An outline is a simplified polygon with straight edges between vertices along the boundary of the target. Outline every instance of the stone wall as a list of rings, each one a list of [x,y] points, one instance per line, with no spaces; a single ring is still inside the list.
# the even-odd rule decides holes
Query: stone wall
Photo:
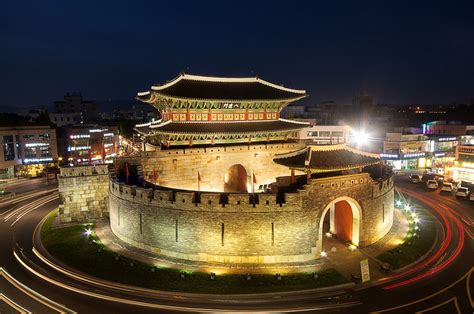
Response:
[[[152,152],[145,152],[141,162],[144,179],[158,185],[172,188],[194,190],[198,190],[198,171],[201,178],[200,191],[209,191],[220,192],[224,191],[225,174],[232,165],[240,164],[246,169],[248,180],[248,191],[251,192],[252,172],[257,180],[255,189],[260,185],[274,183],[276,177],[290,175],[288,168],[274,163],[273,159],[275,155],[292,151],[303,148],[305,144],[297,143],[282,143],[278,144],[259,144],[232,146],[219,146],[203,148],[195,148],[159,150]]]
[[[107,207],[108,190],[109,182],[109,173],[107,165],[99,165],[95,166],[81,166],[62,168],[58,177],[60,198],[59,213],[59,218],[61,223],[78,222],[83,222],[88,220],[102,218],[108,212]]]
[[[285,202],[278,203],[275,194],[257,194],[258,198],[254,205],[249,194],[231,194],[226,197],[218,193],[202,193],[197,203],[194,192],[176,192],[137,188],[114,181],[110,181],[109,204],[111,230],[121,239],[140,248],[176,258],[205,262],[250,263],[283,263],[308,261],[319,257],[322,241],[322,221],[331,204],[342,199],[347,200],[357,206],[360,213],[358,228],[360,245],[368,245],[383,237],[391,227],[393,219],[393,179],[389,178],[381,181],[373,181],[367,173],[313,180],[296,193],[285,194]]]

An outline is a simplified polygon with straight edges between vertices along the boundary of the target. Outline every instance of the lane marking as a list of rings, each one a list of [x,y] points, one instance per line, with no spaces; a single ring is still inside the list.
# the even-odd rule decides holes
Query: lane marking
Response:
[[[443,306],[453,301],[454,299],[454,304],[458,314],[460,314],[461,313],[458,302],[457,297],[453,297],[453,298],[447,300],[439,304],[438,304],[426,309],[424,309],[421,311],[414,312],[417,314],[421,313],[425,313],[432,310]]]
[[[451,284],[444,288],[436,292],[421,299],[413,301],[412,302],[397,306],[386,309],[380,310],[378,310],[370,313],[381,313],[391,311],[405,307],[410,306],[414,304],[422,302],[442,293],[451,288],[466,278],[469,277],[474,270],[473,266],[471,269],[460,278]]]

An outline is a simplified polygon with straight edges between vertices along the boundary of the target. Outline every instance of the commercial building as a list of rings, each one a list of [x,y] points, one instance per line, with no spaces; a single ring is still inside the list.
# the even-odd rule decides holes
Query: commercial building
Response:
[[[291,134],[290,137],[291,138],[315,144],[332,144],[347,143],[350,136],[351,128],[345,125],[316,125],[310,127],[304,128]]]
[[[467,130],[466,125],[463,125],[458,122],[454,121],[432,121],[422,125],[423,134],[432,135],[430,134],[439,135],[443,135],[456,136],[465,135]]]
[[[460,145],[456,147],[454,167],[452,169],[452,175],[454,180],[467,182],[474,185],[474,145]]]
[[[48,126],[25,126],[21,127],[0,127],[0,136],[2,143],[0,150],[0,178],[11,178],[19,175],[34,177],[39,175],[44,171],[46,166],[55,164],[58,158],[56,131]]]
[[[67,159],[67,163],[74,165],[85,165],[92,164],[111,163],[116,156],[118,155],[120,147],[120,140],[117,127],[94,125],[76,125],[66,130],[65,135],[65,144],[62,152]]]
[[[430,166],[429,158],[429,148],[430,142],[427,136],[420,134],[387,133],[383,145],[383,150],[380,157],[384,160],[396,170],[405,169],[412,169],[428,167]]]

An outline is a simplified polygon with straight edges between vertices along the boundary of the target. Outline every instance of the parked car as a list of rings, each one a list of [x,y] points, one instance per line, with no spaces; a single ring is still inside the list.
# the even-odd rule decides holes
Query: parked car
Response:
[[[474,193],[471,193],[469,199],[471,200],[469,201],[474,201]]]
[[[466,187],[459,187],[456,192],[456,194],[455,192],[456,197],[468,197],[470,192],[468,188]]]
[[[426,183],[426,185],[428,189],[437,190],[438,188],[438,182],[435,180],[428,180]]]
[[[451,192],[455,190],[455,185],[453,183],[449,182],[444,182],[442,186],[441,191],[447,192]]]
[[[414,183],[419,183],[421,181],[421,177],[418,175],[414,174],[410,174],[410,178],[409,176],[411,182]]]

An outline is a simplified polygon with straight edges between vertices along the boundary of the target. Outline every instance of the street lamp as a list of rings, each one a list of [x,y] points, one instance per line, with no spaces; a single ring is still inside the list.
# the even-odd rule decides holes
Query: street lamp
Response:
[[[353,131],[352,135],[354,142],[358,145],[363,145],[368,143],[369,139],[369,135],[364,131]]]

